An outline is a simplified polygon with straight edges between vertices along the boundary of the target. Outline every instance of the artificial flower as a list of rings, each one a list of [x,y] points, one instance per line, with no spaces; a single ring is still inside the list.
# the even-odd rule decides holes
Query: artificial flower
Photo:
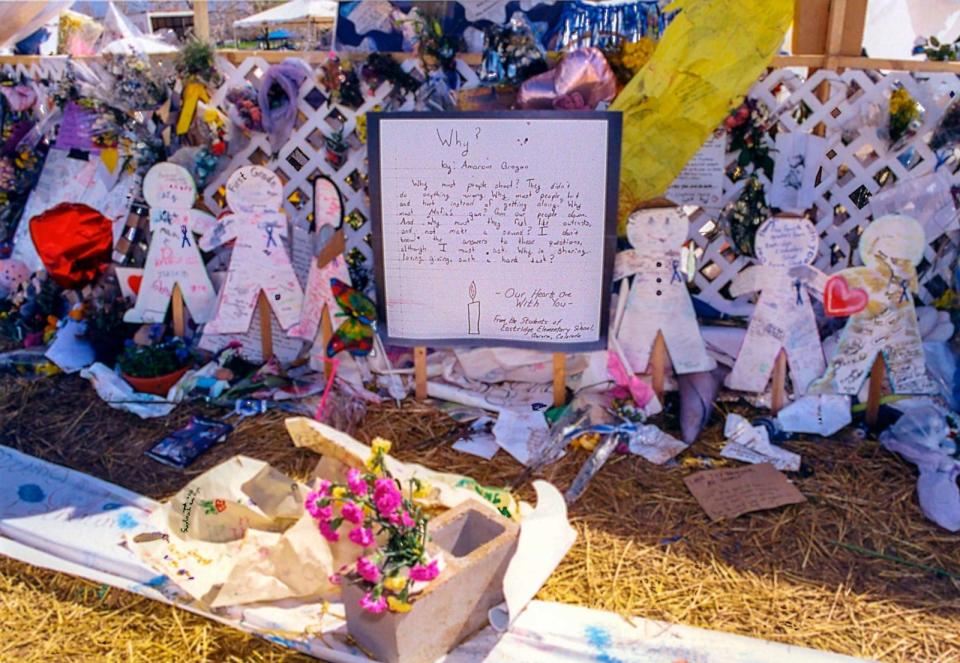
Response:
[[[356,527],[349,532],[348,537],[352,542],[359,546],[366,548],[372,546],[375,540],[373,532],[371,529],[362,527]]]
[[[435,579],[439,574],[438,561],[435,559],[426,565],[414,565],[410,570],[410,578],[417,582],[429,582]]]
[[[387,602],[383,596],[378,596],[374,597],[373,592],[368,592],[360,599],[359,603],[360,607],[369,612],[376,614],[381,613],[387,609]]]
[[[381,577],[381,573],[379,567],[372,561],[365,557],[359,557],[356,563],[356,570],[359,576],[369,583],[377,583]]]
[[[409,612],[412,608],[412,604],[392,596],[388,596],[386,600],[389,608],[392,612],[403,613]]]
[[[357,496],[362,496],[366,495],[368,488],[367,484],[362,475],[359,469],[351,468],[347,473],[347,482],[349,490]]]
[[[327,521],[319,521],[318,527],[320,532],[324,538],[331,542],[339,541],[340,536],[336,529],[332,527],[331,522]]]
[[[363,523],[364,515],[363,509],[355,503],[351,501],[346,501],[341,507],[341,515],[348,521],[355,524]]]

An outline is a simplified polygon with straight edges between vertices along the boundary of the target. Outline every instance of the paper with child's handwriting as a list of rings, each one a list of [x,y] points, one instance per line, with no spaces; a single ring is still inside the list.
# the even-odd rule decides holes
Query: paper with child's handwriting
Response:
[[[509,345],[559,349],[598,349],[605,346],[609,272],[612,260],[618,145],[615,137],[620,118],[614,114],[583,114],[554,112],[549,119],[527,114],[394,114],[371,117],[371,157],[375,235],[382,240],[377,252],[378,295],[387,342],[419,346],[431,341],[463,345]],[[571,137],[577,135],[576,149],[571,149]]]
[[[666,196],[670,201],[679,205],[694,205],[702,207],[720,207],[722,202],[725,165],[726,134],[712,135],[689,161],[667,190]]]
[[[775,147],[775,163],[768,201],[771,206],[780,208],[785,211],[799,212],[811,207],[816,196],[815,186],[817,174],[819,170],[818,157],[824,153],[825,139],[815,135],[799,132],[793,133],[779,132],[776,138]]]
[[[806,498],[783,474],[767,463],[738,468],[701,471],[684,478],[684,483],[713,522],[733,518],[746,513],[775,508],[780,506],[805,502]]]

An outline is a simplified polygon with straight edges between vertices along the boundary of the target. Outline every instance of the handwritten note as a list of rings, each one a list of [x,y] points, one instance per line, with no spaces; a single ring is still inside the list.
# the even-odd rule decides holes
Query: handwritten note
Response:
[[[746,513],[774,508],[785,505],[805,502],[806,498],[783,474],[767,463],[732,469],[723,469],[702,471],[684,478],[684,483],[712,521],[734,518]]]
[[[818,155],[824,154],[825,139],[815,135],[797,132],[793,133],[779,132],[776,138],[775,150],[776,158],[770,192],[768,196],[769,204],[784,210],[801,211],[811,207],[816,196],[815,186],[818,169],[817,163]]]
[[[669,200],[679,205],[695,205],[703,207],[719,207],[722,201],[725,164],[726,135],[712,135],[687,164],[676,178],[667,191],[666,196]]]
[[[612,234],[615,210],[616,161],[609,158],[608,132],[619,116],[607,114],[553,120],[491,114],[478,119],[444,116],[421,119],[402,114],[376,116],[371,122],[378,199],[374,202],[382,237],[378,268],[383,277],[378,297],[383,307],[388,340],[409,345],[438,339],[456,344],[551,346],[587,349],[602,347],[606,319],[604,268],[613,259],[607,239]],[[576,135],[576,149],[570,149],[572,136]]]

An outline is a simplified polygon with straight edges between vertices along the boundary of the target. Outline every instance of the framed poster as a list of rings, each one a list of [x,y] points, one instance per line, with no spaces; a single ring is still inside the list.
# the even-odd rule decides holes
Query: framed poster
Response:
[[[620,113],[586,111],[537,111],[529,112],[427,113],[370,113],[368,122],[371,196],[379,332],[387,343],[405,346],[514,346],[550,351],[582,351],[606,348],[610,290],[616,246],[616,222],[620,153]]]

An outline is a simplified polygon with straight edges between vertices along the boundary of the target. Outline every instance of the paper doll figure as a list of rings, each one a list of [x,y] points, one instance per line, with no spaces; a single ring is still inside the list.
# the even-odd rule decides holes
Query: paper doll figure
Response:
[[[717,364],[707,354],[687,287],[681,272],[681,247],[688,237],[688,220],[678,207],[637,210],[628,218],[627,237],[634,248],[617,255],[614,280],[634,275],[632,286],[628,292],[623,319],[617,332],[617,337],[627,359],[634,370],[641,372],[647,367],[658,331],[662,333],[674,370],[679,374],[713,370]]]
[[[213,315],[216,304],[216,293],[206,270],[193,233],[203,234],[213,226],[214,220],[211,215],[192,208],[196,197],[196,188],[190,173],[182,167],[165,161],[152,166],[143,180],[143,195],[150,208],[149,224],[151,235],[143,276],[134,308],[128,310],[124,316],[126,322],[160,323],[164,321],[175,286],[179,285],[185,304],[195,322],[207,323]]]
[[[769,219],[758,229],[755,240],[755,251],[759,264],[747,268],[738,275],[730,287],[730,294],[735,297],[749,292],[761,291],[732,371],[725,380],[726,387],[747,392],[761,392],[765,390],[778,353],[783,349],[786,354],[794,389],[798,393],[804,393],[811,382],[823,374],[825,361],[818,330],[808,291],[821,292],[827,277],[810,265],[817,256],[819,237],[815,226],[806,219],[779,217]],[[800,274],[800,267],[808,268]]]
[[[926,243],[923,227],[914,219],[899,215],[888,215],[875,220],[867,226],[860,238],[859,251],[863,266],[846,269],[830,277],[824,291],[824,306],[828,316],[850,316],[840,335],[838,346],[823,376],[810,386],[810,393],[858,394],[879,352],[883,357],[894,393],[920,394],[935,393],[937,387],[927,376],[923,347],[912,295],[919,290],[915,266],[921,261]]]
[[[235,239],[229,269],[218,300],[216,315],[205,327],[204,334],[225,334],[246,332],[262,290],[281,328],[287,330],[298,322],[303,301],[303,293],[283,242],[288,235],[287,220],[280,208],[282,203],[282,183],[273,172],[261,166],[244,166],[231,175],[226,184],[226,199],[231,212],[220,218],[216,226],[201,239],[200,246],[207,251]]]
[[[311,235],[316,244],[325,241],[319,253],[311,260],[303,304],[298,323],[288,331],[289,335],[312,342],[316,340],[324,309],[329,313],[332,330],[336,331],[343,319],[334,315],[339,309],[331,284],[334,279],[347,284],[351,283],[348,266],[343,255],[345,248],[345,237],[342,229],[343,211],[342,198],[335,184],[326,177],[318,177],[314,183],[314,220],[317,232]]]

